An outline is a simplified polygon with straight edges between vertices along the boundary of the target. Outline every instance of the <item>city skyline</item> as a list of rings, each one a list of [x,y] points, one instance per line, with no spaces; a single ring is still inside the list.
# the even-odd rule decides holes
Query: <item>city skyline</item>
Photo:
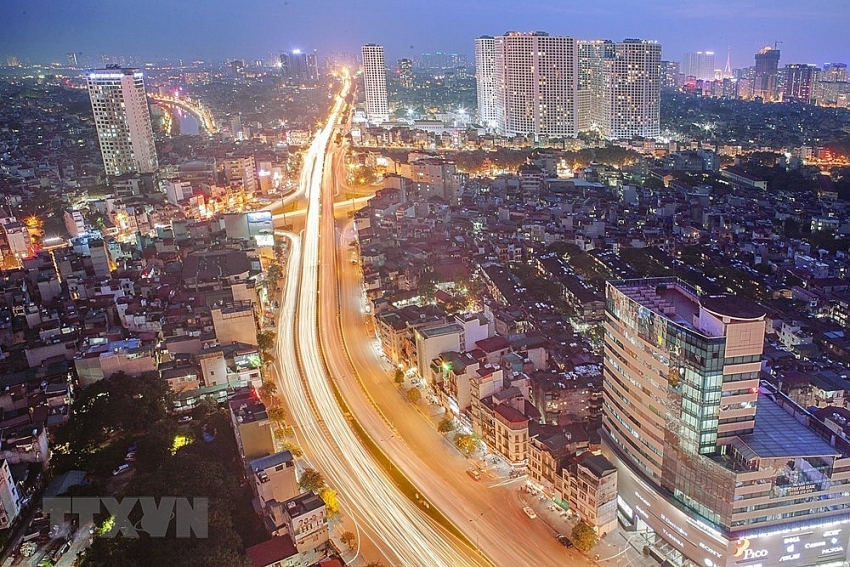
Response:
[[[471,57],[476,36],[502,34],[509,30],[539,31],[585,39],[611,38],[617,41],[632,37],[656,40],[664,46],[663,59],[679,61],[683,53],[709,49],[722,54],[730,47],[734,68],[751,66],[757,49],[779,42],[784,62],[820,64],[848,59],[843,32],[850,22],[850,14],[841,0],[827,0],[815,12],[786,0],[764,7],[754,2],[719,1],[712,4],[684,5],[668,0],[654,0],[641,7],[644,17],[638,20],[628,16],[633,5],[620,0],[600,6],[574,8],[555,1],[540,2],[533,12],[513,3],[470,1],[458,4],[444,1],[400,5],[386,0],[371,0],[364,5],[336,0],[322,0],[307,5],[301,0],[284,1],[254,0],[237,4],[218,1],[200,12],[189,4],[173,4],[158,0],[142,4],[101,4],[88,0],[40,11],[22,0],[10,0],[0,24],[0,54],[35,63],[63,62],[67,52],[82,53],[95,59],[102,54],[137,56],[149,61],[168,57],[194,59],[263,58],[269,52],[303,48],[355,52],[361,44],[372,42],[386,46],[388,61],[432,51],[459,52]],[[142,33],[126,34],[114,21],[134,21]],[[818,37],[818,43],[804,41],[807,37]]]

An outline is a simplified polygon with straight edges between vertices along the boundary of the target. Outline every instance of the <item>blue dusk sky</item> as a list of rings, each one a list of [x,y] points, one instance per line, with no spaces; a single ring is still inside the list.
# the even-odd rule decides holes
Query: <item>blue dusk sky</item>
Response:
[[[713,0],[607,0],[601,2],[562,0],[79,0],[1,0],[0,13],[0,63],[9,54],[33,63],[64,62],[66,52],[80,52],[97,62],[100,55],[135,57],[151,62],[167,58],[219,60],[230,58],[260,59],[280,50],[354,51],[364,42],[385,45],[388,67],[395,67],[395,59],[436,51],[463,53],[471,57],[474,37],[499,34],[509,30],[540,31],[586,39],[612,39],[618,41],[628,37],[658,40],[662,45],[662,58],[679,61],[685,51],[714,50],[718,67],[722,67],[730,47],[733,67],[750,66],[758,48],[780,41],[781,63],[850,62],[850,0]]]

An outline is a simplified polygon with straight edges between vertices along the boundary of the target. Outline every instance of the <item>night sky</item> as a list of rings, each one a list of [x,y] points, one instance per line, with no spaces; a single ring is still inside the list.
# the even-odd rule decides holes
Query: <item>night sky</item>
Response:
[[[134,56],[150,62],[167,58],[219,60],[227,58],[265,59],[269,52],[294,49],[329,51],[354,51],[363,43],[385,44],[390,68],[399,57],[417,58],[424,51],[464,52],[472,61],[473,39],[481,35],[497,35],[509,30],[527,31],[538,30],[585,39],[612,39],[618,41],[628,37],[658,40],[663,46],[663,59],[680,60],[685,51],[714,50],[718,67],[723,67],[728,45],[731,49],[733,67],[752,66],[755,50],[780,40],[781,63],[850,62],[850,0],[714,0],[606,0],[602,1],[546,0],[1,0],[0,6],[0,57],[11,55],[35,63],[63,61],[67,52],[81,52],[97,61],[100,54]]]

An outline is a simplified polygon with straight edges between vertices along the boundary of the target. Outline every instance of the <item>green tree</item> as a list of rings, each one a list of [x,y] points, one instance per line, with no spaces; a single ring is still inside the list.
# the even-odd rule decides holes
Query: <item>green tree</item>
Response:
[[[330,488],[324,487],[319,490],[319,495],[325,504],[328,518],[332,518],[336,516],[340,513],[340,509],[337,492]]]
[[[455,435],[453,442],[456,448],[461,451],[464,455],[469,456],[477,449],[477,441],[474,435],[462,433]]]
[[[325,481],[321,473],[312,468],[308,468],[301,472],[299,480],[299,487],[306,492],[316,492],[325,486]]]
[[[439,422],[437,428],[438,432],[445,434],[453,431],[457,428],[454,419],[450,416],[446,416]]]
[[[276,333],[272,331],[264,331],[257,334],[257,338],[258,348],[262,351],[269,351],[273,349],[275,344]]]
[[[573,529],[571,538],[576,548],[584,553],[586,553],[592,549],[596,544],[598,540],[597,534],[593,527],[582,521],[577,524]]]
[[[405,373],[399,368],[396,368],[395,373],[394,379],[397,384],[400,384],[404,382]]]
[[[294,458],[299,458],[303,456],[303,451],[300,446],[292,442],[284,442],[282,446],[284,450],[288,450],[292,454]]]
[[[355,534],[350,531],[346,531],[341,534],[340,539],[341,542],[349,547],[349,549],[354,549],[355,544],[356,542],[356,538]]]
[[[269,405],[273,405],[272,402],[274,401],[275,395],[277,392],[277,387],[275,383],[271,381],[266,381],[258,388],[258,393],[263,402]]]
[[[408,401],[414,404],[418,403],[422,397],[420,390],[415,387],[408,390],[406,394],[406,397]]]
[[[267,412],[269,419],[276,423],[280,425],[284,424],[286,420],[288,415],[286,410],[282,406],[275,405],[275,406],[267,408]]]

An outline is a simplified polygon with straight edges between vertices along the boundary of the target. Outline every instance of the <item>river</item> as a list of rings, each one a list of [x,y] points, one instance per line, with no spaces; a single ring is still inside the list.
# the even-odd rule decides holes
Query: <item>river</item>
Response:
[[[179,122],[181,135],[192,135],[196,136],[199,135],[199,123],[196,117],[191,113],[177,106],[174,106],[174,116]]]

